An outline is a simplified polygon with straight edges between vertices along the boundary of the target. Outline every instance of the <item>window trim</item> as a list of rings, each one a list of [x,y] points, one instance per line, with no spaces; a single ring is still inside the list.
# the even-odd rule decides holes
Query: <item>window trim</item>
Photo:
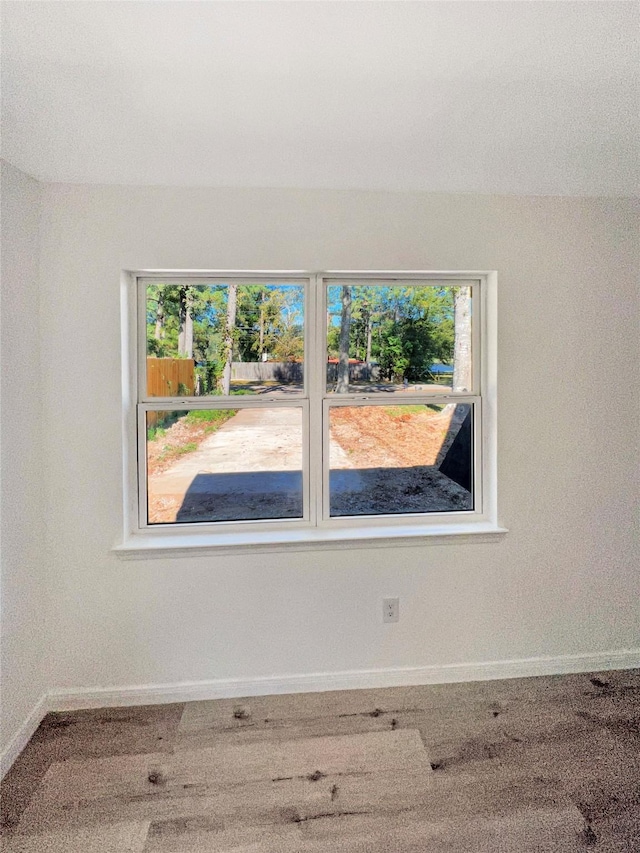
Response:
[[[497,271],[311,271],[163,270],[124,270],[121,276],[123,417],[122,427],[124,521],[121,540],[112,549],[125,558],[270,551],[419,544],[495,540],[507,532],[498,522],[497,498]],[[141,507],[146,511],[146,482],[138,486],[138,455],[147,452],[140,444],[140,420],[150,404],[148,398],[138,403],[138,383],[144,379],[144,359],[139,358],[140,346],[146,346],[146,328],[142,334],[137,279],[159,278],[175,282],[224,278],[279,281],[305,284],[305,340],[310,358],[305,358],[304,372],[306,393],[298,399],[273,396],[268,405],[300,406],[308,419],[309,439],[303,450],[303,464],[315,476],[304,478],[304,517],[299,519],[215,522],[215,530],[200,523],[181,523],[177,525],[142,525]],[[322,369],[326,330],[326,294],[328,284],[361,280],[399,283],[423,280],[475,280],[472,334],[473,392],[447,395],[429,395],[429,402],[468,402],[474,404],[474,477],[480,477],[480,486],[474,492],[481,505],[469,511],[438,513],[322,518],[321,511],[314,515],[314,502],[320,510],[324,479],[322,453],[309,453],[308,447],[326,447],[328,431],[323,414],[333,405],[379,405],[383,403],[366,395],[349,395],[349,399],[335,399],[325,391]],[[155,404],[170,401],[173,409],[193,409],[193,399],[151,398]],[[197,397],[198,404],[214,400],[216,407],[233,407],[233,398]],[[243,406],[265,406],[265,401],[243,399]],[[317,325],[311,322],[310,299],[319,317]],[[316,495],[306,494],[315,481]]]

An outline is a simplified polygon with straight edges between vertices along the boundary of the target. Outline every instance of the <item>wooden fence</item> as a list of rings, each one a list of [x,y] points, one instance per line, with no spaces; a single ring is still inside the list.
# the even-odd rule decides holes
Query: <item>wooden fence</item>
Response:
[[[193,359],[182,359],[147,357],[147,390],[148,396],[193,396],[195,388],[195,364]],[[166,412],[148,412],[147,419],[147,426],[152,427],[165,416]]]

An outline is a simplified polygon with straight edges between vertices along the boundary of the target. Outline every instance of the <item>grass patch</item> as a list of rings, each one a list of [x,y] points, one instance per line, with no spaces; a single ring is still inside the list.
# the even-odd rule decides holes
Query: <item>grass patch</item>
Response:
[[[149,442],[164,437],[167,432],[180,417],[180,412],[176,411],[157,412],[155,424],[147,427],[147,436]]]
[[[162,452],[158,458],[160,462],[168,459],[172,459],[192,452],[198,449],[198,442],[194,441],[190,441],[182,445],[165,445]]]
[[[147,433],[147,437],[148,441],[153,441],[163,437],[166,435],[166,429],[162,427],[156,427],[158,426],[148,428]]]
[[[231,409],[223,409],[201,410],[190,410],[185,416],[185,422],[189,424],[206,424],[210,425],[217,424],[221,424],[232,417],[237,414],[237,410]]]
[[[426,406],[423,404],[415,404],[413,405],[408,405],[384,407],[384,411],[392,418],[398,418],[407,414],[415,414],[424,413]]]
[[[148,428],[148,442],[152,442],[164,438],[168,440],[156,458],[159,463],[166,463],[195,451],[206,437],[219,429],[222,425],[236,414],[238,410],[232,409],[217,409],[203,410],[197,409],[181,414],[176,424],[178,432],[162,427]],[[185,424],[187,430],[179,430],[179,423]]]
[[[180,455],[192,452],[198,448],[198,442],[192,441],[185,444],[175,448],[175,452]]]
[[[173,417],[170,428],[166,423],[148,429],[148,461],[149,469],[156,472],[164,470],[176,460],[197,450],[204,440],[237,414],[237,409],[220,409],[194,409],[186,412],[177,410],[171,413]]]

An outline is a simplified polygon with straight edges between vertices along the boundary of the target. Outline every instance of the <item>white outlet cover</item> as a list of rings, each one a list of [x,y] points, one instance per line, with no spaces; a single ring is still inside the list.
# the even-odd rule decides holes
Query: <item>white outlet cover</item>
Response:
[[[399,622],[399,598],[387,598],[383,600],[383,622],[388,623]]]

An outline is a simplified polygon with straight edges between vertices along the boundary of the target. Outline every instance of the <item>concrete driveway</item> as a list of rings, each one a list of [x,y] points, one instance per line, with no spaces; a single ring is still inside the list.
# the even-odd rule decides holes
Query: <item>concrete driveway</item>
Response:
[[[296,407],[244,408],[201,443],[197,450],[184,456],[166,471],[149,479],[148,488],[151,522],[195,522],[289,518],[300,518],[303,513],[302,454],[302,411]],[[470,495],[438,471],[435,466],[398,468],[357,468],[336,440],[330,440],[330,468],[331,514],[339,516],[471,509]]]
[[[202,443],[197,450],[186,455],[165,472],[153,476],[148,483],[148,496],[152,523],[154,508],[162,508],[162,522],[178,521],[183,522],[239,520],[301,517],[303,510],[302,487],[302,409],[283,407],[242,409]],[[353,467],[346,454],[336,442],[331,442],[331,468],[347,469]]]
[[[199,448],[176,462],[170,469],[150,479],[148,489],[150,506],[159,501],[164,506],[176,506],[176,521],[232,520],[285,517],[298,517],[302,515],[302,415],[300,409],[280,407],[242,409],[200,444]]]

